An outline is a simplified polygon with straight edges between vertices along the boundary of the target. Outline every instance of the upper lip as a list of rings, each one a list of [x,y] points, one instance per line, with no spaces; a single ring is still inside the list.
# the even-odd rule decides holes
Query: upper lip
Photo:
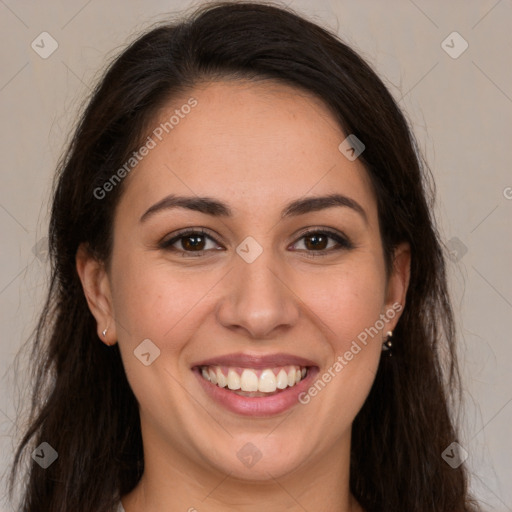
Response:
[[[316,363],[308,359],[294,355],[285,353],[280,353],[264,355],[260,355],[239,353],[233,353],[202,360],[192,365],[192,367],[211,366],[225,366],[261,369],[291,365],[304,366],[317,366]]]

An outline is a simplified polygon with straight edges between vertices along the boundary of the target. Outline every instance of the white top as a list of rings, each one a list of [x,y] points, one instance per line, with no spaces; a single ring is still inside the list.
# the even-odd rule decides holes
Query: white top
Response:
[[[125,510],[124,509],[121,501],[120,500],[117,508],[116,508],[114,512],[125,512]]]

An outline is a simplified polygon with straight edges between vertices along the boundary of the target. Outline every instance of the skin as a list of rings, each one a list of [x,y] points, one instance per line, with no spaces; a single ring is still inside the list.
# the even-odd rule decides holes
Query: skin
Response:
[[[228,82],[205,83],[165,106],[155,127],[193,96],[199,104],[147,155],[127,179],[115,216],[113,250],[109,267],[91,257],[82,246],[77,254],[77,267],[89,305],[97,321],[99,338],[108,345],[118,342],[129,382],[139,403],[146,469],[138,486],[122,499],[126,512],[181,510],[212,511],[313,510],[353,512],[362,510],[348,489],[351,424],[367,397],[378,367],[384,334],[395,327],[399,313],[306,405],[298,404],[281,414],[263,418],[244,417],[228,411],[207,397],[190,367],[199,360],[236,352],[255,354],[289,353],[314,360],[323,374],[360,334],[396,303],[403,305],[409,280],[410,252],[406,244],[397,247],[392,275],[386,277],[376,202],[361,160],[349,161],[337,148],[346,137],[322,101],[285,85],[268,82]],[[162,210],[140,222],[145,211],[169,194],[212,197],[229,205],[233,217],[218,217],[181,208]],[[351,208],[337,206],[281,220],[281,210],[294,199],[337,193],[350,197],[364,208],[368,221]],[[183,245],[178,240],[175,251],[158,247],[161,240],[184,228],[206,228],[215,241],[206,238],[205,253],[196,257],[183,257]],[[329,228],[349,238],[355,248],[332,250],[338,244],[331,238],[323,256],[307,257],[320,252],[302,236],[306,228]],[[158,360],[146,367],[133,354],[134,349],[147,337],[161,350]],[[249,235],[261,245],[263,253],[249,265],[234,250]],[[240,462],[236,452],[249,441],[263,454],[251,469]]]

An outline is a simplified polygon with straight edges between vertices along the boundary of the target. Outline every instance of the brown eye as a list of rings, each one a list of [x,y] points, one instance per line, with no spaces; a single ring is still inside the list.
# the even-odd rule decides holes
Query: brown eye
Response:
[[[345,236],[331,231],[317,230],[304,233],[300,239],[295,244],[295,250],[299,250],[304,251],[312,256],[324,256],[336,251],[345,249],[346,250],[354,248],[354,245]]]
[[[223,248],[217,243],[215,239],[203,231],[197,230],[187,230],[189,231],[184,231],[167,240],[162,241],[159,245],[162,249],[174,252],[180,252],[184,256],[200,256],[203,252],[207,252],[213,250],[222,250]]]
[[[309,235],[303,238],[306,240],[305,245],[308,250],[325,250],[328,244],[329,237],[324,234],[317,234]]]
[[[190,236],[180,237],[182,248],[185,250],[189,250],[193,251],[198,250],[204,250],[205,242],[205,237],[202,235],[188,235]]]

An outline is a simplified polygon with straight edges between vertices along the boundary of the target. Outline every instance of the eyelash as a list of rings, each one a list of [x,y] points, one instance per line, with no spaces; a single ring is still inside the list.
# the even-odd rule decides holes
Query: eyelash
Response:
[[[324,228],[320,229],[315,229],[302,233],[293,245],[296,245],[298,241],[313,235],[326,235],[339,245],[334,248],[318,250],[306,250],[307,257],[314,258],[326,256],[333,252],[341,250],[349,250],[355,247],[353,243],[346,237],[338,233],[327,229]],[[210,250],[188,251],[171,247],[177,242],[181,240],[195,235],[199,235],[208,238],[216,244],[219,245],[217,241],[203,229],[189,229],[180,232],[170,239],[160,242],[159,247],[165,250],[181,252],[183,257],[199,257]]]

